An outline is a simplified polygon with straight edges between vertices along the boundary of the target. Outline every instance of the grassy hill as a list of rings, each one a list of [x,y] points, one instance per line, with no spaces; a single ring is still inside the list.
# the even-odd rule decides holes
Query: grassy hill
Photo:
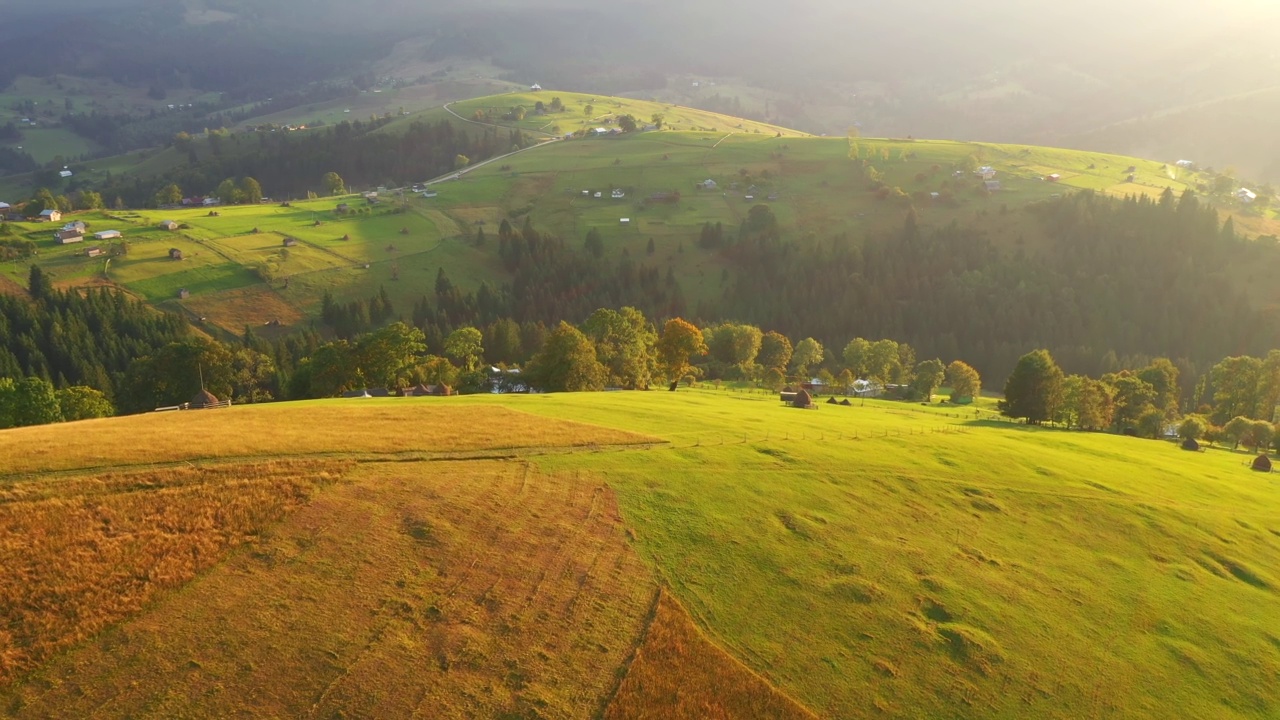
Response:
[[[121,229],[131,241],[131,256],[109,262],[80,255],[81,246],[56,247],[46,226],[15,224],[16,231],[40,244],[39,261],[63,284],[112,282],[156,303],[178,304],[216,326],[238,333],[246,322],[296,324],[317,316],[320,296],[327,290],[340,299],[367,298],[385,285],[398,309],[406,311],[442,268],[465,289],[485,280],[497,286],[509,279],[498,258],[496,242],[480,249],[471,242],[480,228],[492,237],[505,218],[518,226],[525,219],[576,244],[593,228],[604,236],[607,259],[630,254],[675,275],[691,305],[722,292],[721,260],[696,245],[703,223],[723,223],[732,233],[755,204],[768,204],[788,237],[855,238],[900,227],[909,203],[925,226],[984,216],[991,235],[1002,242],[1035,241],[1036,231],[1021,214],[1003,212],[1060,194],[1086,189],[1117,195],[1157,195],[1169,187],[1178,193],[1200,179],[1171,165],[1107,154],[1033,147],[903,139],[856,139],[811,137],[765,125],[659,103],[567,93],[518,93],[454,103],[449,108],[464,118],[492,116],[497,124],[557,134],[598,127],[610,116],[631,112],[643,121],[661,112],[669,130],[555,142],[477,168],[435,187],[440,196],[382,203],[371,214],[341,217],[333,213],[338,202],[364,202],[358,197],[293,202],[292,206],[224,207],[212,218],[205,209],[82,214],[94,229]],[[1002,190],[990,194],[972,174],[953,177],[953,168],[971,155],[995,169]],[[508,123],[496,113],[560,96],[567,110]],[[171,149],[95,169],[127,173],[131,162],[159,171],[181,161]],[[873,165],[889,188],[901,188],[903,195],[882,199],[868,189],[850,152]],[[463,125],[468,123],[441,108],[397,120],[377,132],[393,133],[413,120],[445,119]],[[161,219],[173,219],[189,226],[175,235],[153,230]],[[1263,233],[1276,222],[1261,215],[1240,229]],[[649,203],[652,194],[680,192],[679,203]],[[11,279],[22,281],[27,269],[19,262],[5,268]],[[169,262],[168,247],[183,249],[188,260]],[[715,180],[716,190],[698,190],[698,182]],[[284,236],[299,238],[298,247],[283,248]],[[178,303],[177,290],[187,288],[192,296]]]
[[[879,402],[798,412],[761,395],[695,389],[680,392],[335,401],[238,407],[227,411],[152,415],[0,432],[0,450],[15,460],[0,485],[0,566],[5,643],[0,646],[0,706],[13,717],[143,717],[319,714],[356,716],[645,717],[664,710],[685,717],[1271,717],[1280,707],[1272,678],[1280,668],[1280,524],[1275,481],[1247,470],[1247,455],[1220,450],[1189,454],[1168,443],[1034,429],[994,422],[989,411]]]

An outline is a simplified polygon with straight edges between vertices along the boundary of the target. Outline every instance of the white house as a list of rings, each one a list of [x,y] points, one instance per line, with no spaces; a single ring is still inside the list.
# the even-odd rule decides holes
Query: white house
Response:
[[[877,398],[883,395],[885,387],[871,380],[863,379],[857,379],[852,386],[853,395],[860,397],[868,397]]]
[[[73,176],[73,172],[67,169],[63,169],[59,174],[61,178],[68,178]]]
[[[95,239],[100,241],[112,239],[117,239],[122,237],[122,233],[117,230],[108,230],[100,232],[94,234]]]
[[[535,92],[541,91],[543,89],[540,85],[540,84],[535,83],[530,86],[530,91]]]
[[[1257,194],[1252,190],[1245,188],[1240,188],[1234,195],[1243,203],[1248,204],[1254,202],[1257,198]]]
[[[62,218],[62,213],[55,209],[45,209],[40,214],[40,218],[42,221],[53,222],[59,222]]]
[[[713,179],[708,179],[704,181],[697,184],[697,188],[704,190],[714,190],[718,188],[717,184]]]
[[[595,136],[600,137],[607,135],[610,131],[606,128],[593,128],[592,132]]]
[[[1186,160],[1180,160],[1176,162],[1176,166],[1185,169],[1194,169],[1195,165],[1194,161]]]
[[[631,221],[630,218],[620,218],[620,225],[625,226],[629,226]]]
[[[65,230],[72,230],[79,231],[82,235],[87,229],[87,225],[82,221],[77,221],[65,224],[62,229]]]
[[[612,199],[620,199],[625,198],[625,192],[620,189],[614,189],[611,194]]]
[[[215,206],[220,204],[220,199],[211,197],[207,197],[202,201],[202,205],[207,207],[211,206]]]
[[[975,174],[982,178],[985,181],[993,180],[996,177],[997,173],[991,166],[984,166],[975,171]]]

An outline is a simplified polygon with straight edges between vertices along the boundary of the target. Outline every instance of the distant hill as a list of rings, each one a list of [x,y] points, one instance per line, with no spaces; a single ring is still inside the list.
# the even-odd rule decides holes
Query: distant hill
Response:
[[[652,316],[689,315],[707,320],[734,318],[843,343],[850,332],[905,339],[924,352],[965,356],[989,373],[1002,374],[1032,345],[1046,344],[1074,371],[1098,373],[1106,356],[1170,355],[1193,363],[1214,361],[1260,338],[1255,326],[1279,298],[1259,273],[1280,263],[1267,243],[1234,250],[1238,238],[1275,235],[1280,224],[1264,202],[1244,206],[1218,178],[1165,162],[1074,150],[911,139],[819,138],[756,122],[654,102],[551,91],[523,91],[459,102],[423,113],[379,119],[375,124],[293,132],[237,133],[226,139],[193,139],[194,167],[177,147],[76,173],[91,182],[112,167],[111,186],[146,200],[164,183],[180,182],[188,194],[209,192],[224,178],[255,174],[275,201],[257,206],[96,212],[80,216],[95,230],[119,229],[129,241],[128,256],[86,257],[80,245],[56,245],[46,225],[12,224],[39,247],[38,263],[62,285],[112,283],[228,336],[255,325],[272,337],[317,324],[325,295],[343,304],[385,295],[398,317],[430,325],[435,339],[457,324],[487,324],[506,316],[525,322],[579,321],[599,305],[635,304]],[[384,188],[373,202],[359,195],[305,201],[279,191],[289,181],[319,189],[322,172],[336,167],[360,190]],[[441,276],[462,293],[487,294],[439,317]],[[1154,305],[1136,300],[1139,287],[1159,288],[1159,276],[1187,288]],[[1160,212],[1190,190],[1201,195],[1182,222]],[[929,241],[917,253],[897,242],[906,223]],[[1196,268],[1159,248],[1175,241],[1198,259]],[[427,198],[407,187],[443,172]],[[637,118],[636,132],[620,132],[623,114]],[[185,225],[176,233],[157,229],[168,218]],[[467,166],[454,170],[457,153],[474,155]],[[14,282],[24,282],[25,266],[11,264]],[[171,247],[184,251],[180,263],[166,260]],[[549,257],[527,249],[545,241]],[[644,130],[661,114],[663,130]],[[1175,323],[1168,313],[1201,320]]]

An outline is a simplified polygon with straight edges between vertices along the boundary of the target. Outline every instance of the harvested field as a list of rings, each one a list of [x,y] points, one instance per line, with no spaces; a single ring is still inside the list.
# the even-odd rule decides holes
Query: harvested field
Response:
[[[643,435],[564,420],[544,419],[506,408],[459,405],[454,399],[426,398],[393,398],[382,400],[360,399],[311,404],[303,414],[282,404],[248,405],[222,410],[162,413],[8,430],[0,434],[0,457],[9,458],[3,472],[12,474],[204,459],[356,453],[424,453],[439,454],[618,445],[638,445],[654,441]],[[82,442],[86,432],[92,432],[93,443]]]
[[[685,609],[664,590],[658,599],[653,618],[617,692],[604,714],[605,720],[721,720],[761,718],[780,720],[813,720],[817,716],[780,692],[765,680],[715,645],[698,629]]]
[[[0,705],[17,717],[254,717],[587,718],[599,711],[640,634],[657,587],[648,569],[628,545],[612,491],[574,474],[542,475],[522,462],[374,463],[360,467],[243,552],[132,619],[53,661],[36,676],[0,695]]]
[[[229,551],[306,501],[318,486],[333,482],[350,464],[335,462],[271,462],[206,469],[186,467],[156,471],[16,482],[0,486],[0,686],[38,665],[57,651],[74,644],[135,613],[164,591],[179,587],[219,561]]]

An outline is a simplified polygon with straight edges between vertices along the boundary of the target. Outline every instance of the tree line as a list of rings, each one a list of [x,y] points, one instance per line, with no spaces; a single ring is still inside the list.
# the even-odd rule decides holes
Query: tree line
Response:
[[[1265,357],[1235,356],[1220,360],[1203,376],[1192,379],[1190,399],[1182,401],[1185,382],[1178,369],[1168,358],[1155,358],[1147,367],[1104,374],[1100,377],[1065,374],[1048,351],[1042,349],[1023,355],[1006,381],[1000,409],[1007,416],[1035,425],[1052,424],[1081,431],[1108,431],[1155,439],[1173,434],[1188,441],[1229,442],[1234,448],[1243,444],[1256,450],[1270,447],[1276,438],[1277,412],[1280,408],[1280,350],[1271,350]]]

